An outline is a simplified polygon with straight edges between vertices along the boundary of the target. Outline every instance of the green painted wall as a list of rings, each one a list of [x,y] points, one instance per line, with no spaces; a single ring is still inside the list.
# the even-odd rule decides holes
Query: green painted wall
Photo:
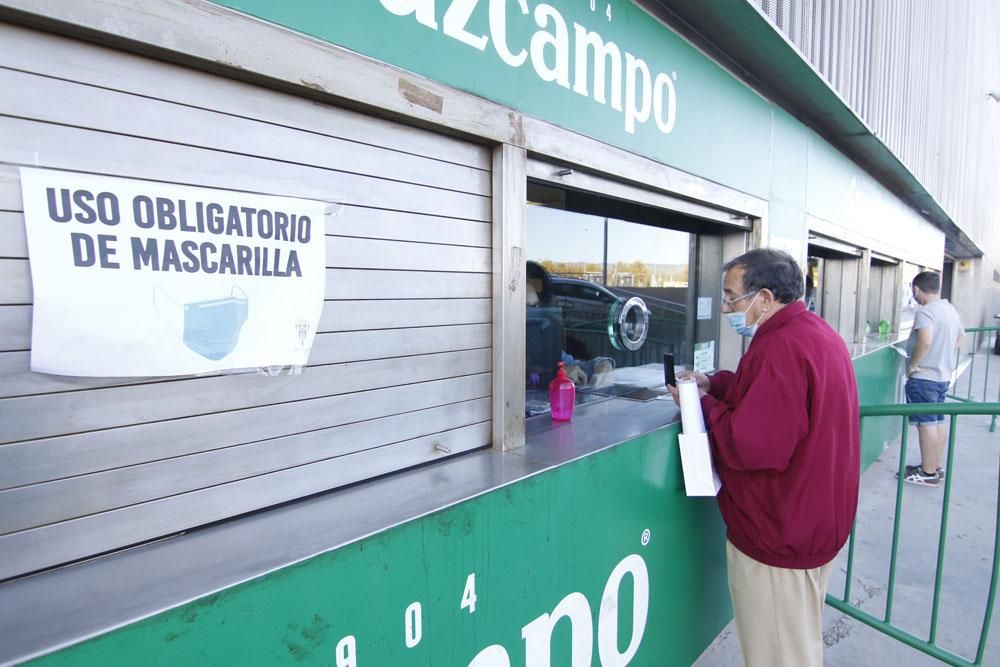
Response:
[[[862,405],[891,404],[897,403],[898,381],[902,374],[903,358],[894,347],[889,346],[855,359],[854,366]],[[884,418],[866,418],[862,425],[862,470],[866,470],[883,451],[886,443],[900,437],[902,418],[892,417]]]
[[[541,474],[362,541],[107,634],[36,661],[41,665],[155,664],[336,665],[337,645],[348,635],[355,636],[356,666],[467,665],[479,652],[496,643],[505,649],[512,665],[541,664],[526,661],[523,628],[572,593],[581,593],[589,603],[594,664],[598,664],[598,630],[604,589],[615,566],[633,553],[641,557],[648,573],[648,618],[632,665],[689,665],[731,618],[723,558],[724,530],[713,499],[686,498],[676,446],[677,424],[657,432]],[[855,367],[863,403],[894,402],[899,355],[887,348],[856,359]],[[632,639],[633,578],[628,574],[622,581],[617,607],[603,607],[616,621],[619,651],[624,652]],[[898,435],[898,420],[869,420],[862,439],[865,468],[882,452],[883,444]],[[570,665],[570,622],[564,618],[555,626],[550,647],[553,665]],[[407,648],[405,614],[412,602],[421,602],[422,639],[414,648]],[[475,573],[475,612],[461,606],[469,574]]]
[[[807,192],[807,169],[803,166],[808,164],[808,133],[803,126],[781,110],[775,108],[773,118],[772,148],[770,170],[769,212],[768,225],[769,245],[788,251],[795,257],[804,259],[807,237],[805,211]]]

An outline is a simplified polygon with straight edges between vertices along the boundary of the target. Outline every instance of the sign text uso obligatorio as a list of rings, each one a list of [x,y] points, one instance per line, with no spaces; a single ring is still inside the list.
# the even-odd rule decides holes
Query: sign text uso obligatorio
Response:
[[[478,51],[485,52],[490,42],[496,54],[508,67],[519,68],[529,61],[536,75],[542,80],[563,87],[623,114],[625,131],[634,135],[638,126],[652,119],[663,134],[673,131],[677,116],[676,73],[653,72],[645,60],[623,50],[614,42],[576,22],[570,27],[559,10],[547,3],[537,3],[531,11],[526,0],[379,0],[385,9],[397,16],[413,16],[419,24],[436,31],[441,29],[444,34]],[[526,21],[530,15],[534,25],[530,39],[511,37],[514,22]],[[481,11],[488,12],[488,33],[471,27],[473,23],[483,23],[476,14]],[[603,14],[610,24],[613,16],[611,4],[607,4]],[[590,8],[596,17],[597,2],[590,0]]]
[[[311,237],[311,221],[308,216],[276,210],[140,195],[132,197],[127,210],[132,216],[124,218],[139,230],[156,229],[177,234],[178,238],[153,238],[139,234],[127,236],[125,253],[129,254],[133,270],[282,277],[302,277],[302,271],[296,249],[263,245],[259,241],[307,244]],[[55,222],[118,228],[123,218],[121,202],[115,193],[50,187],[46,189],[49,218]],[[74,265],[80,267],[121,268],[119,235],[86,232],[70,233]],[[185,234],[198,234],[198,239],[182,239]],[[218,240],[205,240],[205,235],[218,236]]]

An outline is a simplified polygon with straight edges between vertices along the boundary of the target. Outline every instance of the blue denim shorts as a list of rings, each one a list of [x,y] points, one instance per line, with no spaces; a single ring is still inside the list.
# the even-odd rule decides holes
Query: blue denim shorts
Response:
[[[907,380],[905,387],[905,394],[907,403],[943,403],[949,386],[949,382],[940,382],[912,378]],[[944,423],[944,415],[910,415],[909,424],[933,424]]]

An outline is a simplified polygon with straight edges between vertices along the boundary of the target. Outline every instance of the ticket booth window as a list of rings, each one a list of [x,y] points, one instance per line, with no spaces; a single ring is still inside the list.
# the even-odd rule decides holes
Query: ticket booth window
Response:
[[[664,353],[673,354],[676,366],[714,370],[718,359],[719,305],[724,248],[733,245],[719,225],[666,211],[529,181],[527,217],[526,316],[526,405],[530,417],[533,409],[544,412],[547,387],[561,361],[577,388],[578,403],[609,396],[642,399],[656,398],[649,388],[658,384],[662,390]],[[742,240],[747,235],[742,229],[736,233]]]
[[[899,327],[896,321],[896,288],[898,281],[899,263],[888,258],[874,257],[870,260],[868,294],[865,317],[865,331],[869,334],[879,333],[880,324],[884,322],[891,330],[895,330]]]
[[[849,343],[854,342],[858,313],[858,296],[861,262],[861,249],[839,241],[810,233],[808,248],[806,299],[807,306],[823,318]]]
[[[902,264],[902,279],[899,285],[899,332],[906,332],[912,329],[916,312],[920,306],[915,300],[912,293],[912,282],[914,278],[921,270],[919,266],[909,263]]]

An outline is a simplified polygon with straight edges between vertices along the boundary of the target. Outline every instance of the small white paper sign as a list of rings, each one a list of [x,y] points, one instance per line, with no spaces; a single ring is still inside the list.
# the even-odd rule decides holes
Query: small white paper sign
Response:
[[[707,433],[696,434],[679,434],[678,439],[686,492],[686,496],[716,496],[721,488],[721,482],[714,467]]]
[[[708,341],[706,342],[696,343],[694,347],[694,359],[693,368],[695,372],[702,373],[707,373],[714,370],[714,362],[715,358],[714,341]]]
[[[697,301],[697,320],[707,320],[712,318],[712,307],[713,299],[710,297],[699,297]]]
[[[784,251],[791,255],[797,262],[802,262],[804,258],[802,255],[803,246],[802,242],[799,238],[785,237],[776,235],[772,235],[767,247]]]

